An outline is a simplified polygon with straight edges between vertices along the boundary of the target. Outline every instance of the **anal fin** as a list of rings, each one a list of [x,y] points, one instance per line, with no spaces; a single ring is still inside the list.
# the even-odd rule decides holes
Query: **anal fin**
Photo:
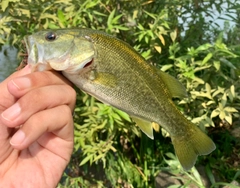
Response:
[[[133,120],[140,128],[149,138],[154,139],[153,133],[152,122],[136,117],[132,117],[131,115],[131,117]]]

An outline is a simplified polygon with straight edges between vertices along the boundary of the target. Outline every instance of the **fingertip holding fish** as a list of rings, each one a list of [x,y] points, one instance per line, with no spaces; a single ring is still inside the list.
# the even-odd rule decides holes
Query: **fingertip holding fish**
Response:
[[[22,89],[30,88],[31,86],[31,80],[27,77],[23,76],[23,77],[16,78],[12,80],[11,81],[13,85],[14,86],[19,90],[24,90]]]

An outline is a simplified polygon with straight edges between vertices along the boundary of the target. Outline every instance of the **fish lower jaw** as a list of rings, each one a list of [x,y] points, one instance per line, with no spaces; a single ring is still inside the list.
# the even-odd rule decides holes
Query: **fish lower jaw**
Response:
[[[75,64],[71,66],[70,66],[66,69],[63,71],[69,74],[77,74],[87,68],[89,68],[93,65],[94,59],[93,57],[90,58],[82,62],[77,65],[78,64]]]
[[[47,63],[48,64],[44,63],[39,63],[35,64],[27,63],[30,64],[32,67],[32,72],[41,71],[53,70],[52,69],[52,67]]]

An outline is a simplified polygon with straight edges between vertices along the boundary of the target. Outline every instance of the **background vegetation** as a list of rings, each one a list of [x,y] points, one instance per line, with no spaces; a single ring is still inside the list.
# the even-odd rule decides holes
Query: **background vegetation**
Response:
[[[166,132],[156,126],[155,141],[146,138],[125,113],[116,109],[103,104],[86,94],[80,91],[77,100],[77,106],[75,110],[75,145],[72,159],[58,187],[169,187],[221,187],[225,186],[236,187],[240,179],[240,129],[239,124],[240,96],[239,84],[240,68],[240,24],[240,3],[236,0],[216,1],[208,0],[204,1],[198,0],[102,0],[1,0],[0,5],[0,45],[7,44],[17,46],[20,51],[24,52],[21,40],[26,35],[42,29],[51,28],[61,28],[86,27],[105,31],[129,43],[152,64],[178,78],[186,87],[189,97],[181,101],[175,101],[179,108],[187,117],[212,137],[217,146],[216,150],[208,156],[199,157],[195,168],[188,172],[183,171],[175,157],[173,147]],[[225,14],[225,17],[220,17],[224,25],[215,22],[216,15]],[[208,182],[206,183],[203,176],[207,176]],[[177,184],[175,180],[182,183]],[[175,183],[171,183],[174,179]]]

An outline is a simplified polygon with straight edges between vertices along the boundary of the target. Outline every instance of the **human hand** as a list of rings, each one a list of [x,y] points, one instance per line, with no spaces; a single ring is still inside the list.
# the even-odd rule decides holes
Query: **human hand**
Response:
[[[58,73],[49,71],[43,72],[36,72],[29,74],[31,71],[28,65],[25,68],[13,74],[0,84],[0,174],[0,187],[22,187],[26,188],[31,187],[55,187],[59,181],[64,170],[69,162],[73,148],[73,125],[72,114],[75,104],[76,94],[73,88],[69,86],[70,84],[63,76]]]

